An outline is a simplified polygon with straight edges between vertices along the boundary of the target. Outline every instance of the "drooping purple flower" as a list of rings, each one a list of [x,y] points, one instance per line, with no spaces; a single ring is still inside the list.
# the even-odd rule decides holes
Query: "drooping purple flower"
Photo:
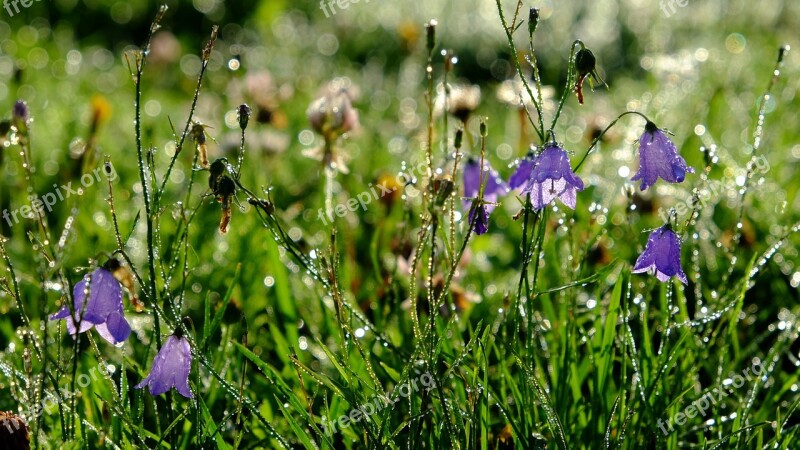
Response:
[[[474,211],[480,211],[479,215],[475,223],[474,229],[477,234],[484,234],[488,229],[488,220],[489,216],[494,209],[499,196],[509,192],[509,188],[496,171],[489,166],[488,162],[484,164],[483,176],[481,175],[480,164],[477,160],[469,159],[466,163],[463,176],[464,188],[464,208],[470,210],[469,219],[469,223],[473,223]],[[482,203],[478,199],[482,182],[486,183],[483,192]],[[479,201],[474,208],[470,208],[475,201]]]
[[[664,225],[650,233],[644,252],[638,258],[631,273],[654,272],[659,281],[666,282],[673,276],[677,276],[682,283],[686,284],[687,280],[686,276],[682,269],[680,259],[680,241],[678,237],[668,224]]]
[[[470,210],[468,219],[469,223],[473,223],[474,216],[477,211],[478,215],[476,220],[475,218],[474,226],[474,230],[477,235],[481,235],[487,232],[488,230],[489,213],[486,204],[479,204],[472,208]]]
[[[560,198],[561,202],[573,209],[576,205],[576,192],[584,189],[584,183],[572,170],[566,151],[554,143],[548,143],[544,148],[542,152],[536,159],[526,186],[522,192],[531,194],[532,207],[537,210],[542,209],[556,198]]]
[[[58,312],[50,316],[50,320],[65,319],[68,331],[72,335],[85,332],[94,327],[104,339],[115,345],[127,339],[131,331],[130,327],[123,314],[122,291],[120,283],[116,280],[110,271],[104,268],[99,268],[86,276],[74,286],[73,293],[74,301],[72,314],[68,305],[64,305]],[[89,298],[84,307],[84,301],[88,290]]]
[[[192,357],[189,343],[183,336],[179,329],[176,333],[169,337],[156,356],[149,374],[142,382],[134,387],[138,389],[149,386],[150,395],[157,396],[169,391],[173,387],[183,396],[192,399],[193,395],[188,384],[188,380],[192,362]]]
[[[508,182],[510,189],[516,189],[521,187],[527,183],[534,167],[536,158],[533,153],[530,153],[524,157],[515,171],[511,176]]]
[[[641,180],[640,190],[644,190],[656,183],[658,177],[672,183],[679,183],[684,181],[686,173],[694,173],[694,169],[688,165],[668,136],[653,123],[648,121],[644,132],[639,140],[640,168],[631,180],[634,181]]]

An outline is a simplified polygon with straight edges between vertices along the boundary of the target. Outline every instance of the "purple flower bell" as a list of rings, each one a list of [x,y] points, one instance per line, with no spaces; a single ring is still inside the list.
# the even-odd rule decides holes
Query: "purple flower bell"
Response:
[[[673,276],[677,276],[682,283],[686,284],[687,280],[686,276],[682,269],[680,259],[680,240],[669,224],[665,225],[653,231],[650,235],[644,251],[638,258],[631,273],[638,273],[647,272],[654,273],[659,280],[663,282],[667,281]]]
[[[83,279],[74,286],[73,292],[74,302],[72,312],[68,305],[64,305],[58,312],[50,316],[50,320],[64,319],[68,330],[71,335],[84,332],[94,327],[104,339],[115,345],[127,339],[131,331],[130,327],[123,314],[122,291],[121,285],[114,277],[110,271],[104,268],[98,268],[90,274],[85,275]],[[84,306],[84,301],[88,292],[89,299]]]
[[[188,342],[183,336],[179,328],[166,342],[161,348],[155,358],[149,375],[139,384],[134,387],[140,389],[148,385],[151,395],[156,396],[165,393],[174,387],[182,396],[192,399],[193,395],[189,387],[188,380],[192,362],[191,348]]]
[[[566,151],[554,143],[547,143],[542,152],[535,160],[526,186],[522,192],[531,194],[532,207],[537,210],[542,209],[556,198],[560,198],[561,202],[573,209],[576,205],[576,192],[584,189],[584,183],[572,170]]]
[[[476,205],[475,209],[470,209],[469,215],[468,217],[469,223],[473,223],[473,219],[476,212],[478,213],[478,216],[474,223],[474,230],[477,235],[482,235],[488,231],[489,213],[485,204]]]
[[[644,190],[653,185],[659,177],[671,183],[679,183],[684,181],[686,173],[694,173],[694,169],[687,165],[686,161],[680,156],[676,147],[666,134],[652,122],[648,121],[644,132],[639,140],[640,168],[631,180],[634,181],[641,180],[640,190]]]
[[[500,178],[499,174],[486,163],[484,169],[484,175],[482,178],[479,162],[473,159],[469,159],[466,163],[463,176],[464,188],[464,196],[476,200],[464,199],[464,208],[470,210],[469,217],[469,224],[473,223],[475,210],[480,212],[474,226],[474,231],[478,234],[484,234],[488,229],[488,222],[489,216],[495,207],[499,196],[508,193],[509,189],[505,182]],[[479,197],[481,182],[485,180],[485,184],[483,192],[483,202],[476,204],[474,208],[470,207],[473,202],[480,201],[476,198]]]

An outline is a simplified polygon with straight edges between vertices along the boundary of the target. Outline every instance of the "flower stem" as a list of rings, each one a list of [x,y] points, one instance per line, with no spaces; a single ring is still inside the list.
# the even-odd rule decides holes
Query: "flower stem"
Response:
[[[622,113],[616,118],[595,138],[587,149],[584,155],[575,167],[573,172],[577,172],[596,145],[605,135],[619,120],[625,116],[630,114],[634,114],[640,116],[649,122],[650,120],[643,114],[637,111],[627,111]]]

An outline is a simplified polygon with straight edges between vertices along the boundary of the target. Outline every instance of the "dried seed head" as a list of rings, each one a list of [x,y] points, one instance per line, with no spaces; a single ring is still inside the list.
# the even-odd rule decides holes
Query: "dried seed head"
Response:
[[[260,208],[267,214],[272,214],[274,211],[274,205],[267,200],[250,197],[247,201],[250,205],[256,206]]]
[[[440,85],[437,89],[437,97],[435,101],[435,114],[441,114],[447,106],[447,111],[462,122],[466,123],[473,112],[479,107],[481,100],[481,88],[477,85],[471,85],[455,84],[446,86]]]
[[[195,122],[191,129],[190,134],[193,140],[198,144],[206,144],[205,126],[199,122]]]
[[[225,175],[220,177],[216,193],[218,197],[228,197],[232,196],[235,192],[236,186],[234,182],[229,176]]]
[[[220,233],[224,235],[227,233],[228,229],[231,219],[231,214],[230,201],[223,204],[219,228]]]
[[[352,105],[350,96],[347,90],[340,90],[338,92],[321,97],[312,102],[306,112],[311,127],[317,132],[322,135],[328,140],[334,140],[339,136],[354,129],[358,126],[358,112]]]
[[[217,191],[217,199],[221,204],[222,213],[219,228],[220,234],[226,234],[231,218],[231,202],[236,188],[235,183],[229,176],[225,175],[219,179],[219,183]]]

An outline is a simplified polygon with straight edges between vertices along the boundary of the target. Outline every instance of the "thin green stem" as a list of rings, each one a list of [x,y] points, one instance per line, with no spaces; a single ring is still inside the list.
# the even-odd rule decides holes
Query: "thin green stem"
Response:
[[[562,111],[568,95],[573,91],[573,87],[575,71],[575,61],[576,47],[584,48],[584,43],[580,40],[575,40],[571,47],[570,57],[568,63],[566,82],[555,114],[549,129],[553,131]]]
[[[583,156],[573,170],[575,172],[577,172],[584,162],[590,153],[594,148],[597,144],[614,125],[622,118],[627,115],[632,114],[638,115],[645,119],[646,121],[650,122],[647,116],[637,111],[627,111],[622,113],[616,118],[595,138],[587,149]]]
[[[162,5],[153,21],[144,47],[138,54],[136,60],[135,91],[135,136],[139,173],[145,206],[146,220],[146,234],[147,242],[149,279],[148,281],[149,297],[152,306],[157,307],[156,270],[156,256],[154,240],[154,230],[152,204],[150,188],[145,168],[145,161],[143,151],[141,123],[142,76],[153,35],[160,27],[159,23],[163,18],[167,10],[167,5]],[[161,341],[159,314],[155,312],[154,317],[155,336],[157,341]]]
[[[182,150],[186,138],[189,134],[197,104],[205,72],[210,58],[211,50],[213,49],[218,33],[218,27],[213,25],[210,39],[204,48],[202,56],[202,62],[195,89],[193,99],[184,129],[178,142],[163,179],[160,187],[155,194],[156,199],[155,204],[159,205],[164,192],[172,170],[176,161]]]
[[[537,111],[539,125],[537,128],[526,109],[525,110],[529,117],[529,119],[541,142],[544,143],[545,138],[544,133],[544,124],[542,114],[542,108],[540,103],[541,97],[534,96],[517,56],[517,52],[512,35],[513,29],[508,26],[502,7],[500,0],[496,0],[496,3],[501,23],[505,32],[516,70],[521,80]],[[539,70],[534,68],[536,74]],[[540,89],[538,94],[542,95]],[[517,9],[520,7],[518,3]]]

